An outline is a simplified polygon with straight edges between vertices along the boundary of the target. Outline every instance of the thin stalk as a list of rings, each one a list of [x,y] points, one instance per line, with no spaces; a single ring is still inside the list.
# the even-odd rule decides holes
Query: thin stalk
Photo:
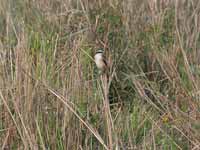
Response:
[[[101,79],[103,91],[104,96],[103,103],[104,103],[105,115],[106,122],[108,135],[109,149],[113,150],[111,149],[113,149],[113,145],[112,132],[113,126],[111,113],[110,110],[109,99],[108,95],[109,96],[108,80],[108,78],[106,74],[102,74],[104,75],[101,75]]]

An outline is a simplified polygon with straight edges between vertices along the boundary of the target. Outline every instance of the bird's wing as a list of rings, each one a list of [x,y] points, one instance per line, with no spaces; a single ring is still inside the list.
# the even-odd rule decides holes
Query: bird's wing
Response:
[[[103,58],[103,61],[105,64],[107,68],[108,66],[107,62],[104,56]]]

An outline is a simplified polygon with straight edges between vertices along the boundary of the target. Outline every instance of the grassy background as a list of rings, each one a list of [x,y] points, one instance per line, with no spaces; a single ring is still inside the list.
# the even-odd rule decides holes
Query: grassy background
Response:
[[[92,1],[86,0],[79,0],[75,1],[67,0],[0,0],[0,135],[0,149],[57,149],[62,150],[66,149],[73,150],[77,149],[82,150],[105,149],[109,147],[109,142],[107,130],[101,83],[93,58],[96,49],[100,47],[104,48],[110,65],[110,77],[109,100],[113,126],[112,130],[113,148],[122,150],[133,149],[153,149],[174,150],[178,149],[189,150],[200,150],[200,100],[199,96],[200,80],[200,36],[200,2],[196,0],[176,0],[131,0],[96,0]]]

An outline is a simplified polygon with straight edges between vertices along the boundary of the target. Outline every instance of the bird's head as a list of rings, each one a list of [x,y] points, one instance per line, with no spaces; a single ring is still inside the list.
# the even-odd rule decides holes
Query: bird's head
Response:
[[[104,53],[103,49],[98,49],[95,54],[95,59],[97,59],[101,57],[103,57],[103,53]]]
[[[96,54],[103,54],[104,52],[104,50],[102,49],[98,49],[96,52]]]

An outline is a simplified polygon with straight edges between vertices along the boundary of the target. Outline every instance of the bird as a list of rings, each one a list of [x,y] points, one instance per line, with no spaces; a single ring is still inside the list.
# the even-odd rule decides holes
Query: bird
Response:
[[[108,67],[104,54],[104,51],[102,49],[98,49],[96,52],[95,56],[94,57],[95,62],[98,69],[99,69],[100,73],[104,74],[106,71]]]

